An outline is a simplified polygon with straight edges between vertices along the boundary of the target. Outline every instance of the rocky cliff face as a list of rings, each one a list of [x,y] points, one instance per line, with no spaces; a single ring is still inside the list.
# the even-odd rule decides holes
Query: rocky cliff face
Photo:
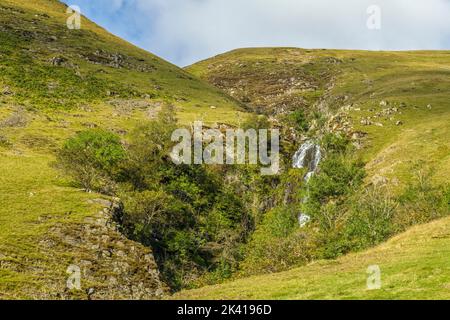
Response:
[[[48,251],[49,255],[53,250],[64,250],[76,257],[67,270],[67,282],[62,279],[53,279],[53,290],[47,290],[35,298],[44,299],[116,299],[159,299],[168,292],[168,287],[159,279],[159,272],[151,250],[138,243],[128,240],[118,231],[118,227],[113,218],[122,209],[118,203],[100,199],[90,200],[105,207],[94,216],[85,219],[84,224],[65,226],[61,224],[53,228],[48,238],[40,243],[42,251]],[[79,277],[79,282],[77,285],[77,277]]]

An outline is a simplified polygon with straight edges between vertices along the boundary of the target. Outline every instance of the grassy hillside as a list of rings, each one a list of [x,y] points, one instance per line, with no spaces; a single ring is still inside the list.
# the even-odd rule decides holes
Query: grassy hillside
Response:
[[[123,136],[139,122],[153,117],[164,104],[174,104],[181,123],[187,124],[196,119],[209,123],[218,122],[233,124],[240,111],[239,104],[218,90],[174,66],[109,34],[83,17],[81,30],[69,30],[66,26],[66,6],[55,0],[24,1],[20,0],[3,0],[0,5],[0,235],[0,298],[151,298],[163,291],[165,286],[158,287],[157,271],[153,259],[146,260],[150,250],[124,239],[116,232],[102,225],[103,213],[99,213],[109,202],[98,200],[101,196],[74,188],[52,165],[55,160],[54,151],[67,138],[82,130],[98,127],[113,131]],[[66,291],[67,269],[70,264],[80,265],[83,273],[81,293],[71,293]],[[150,292],[145,292],[149,285],[156,285]]]
[[[255,111],[277,119],[294,110],[303,109],[312,121],[315,128],[306,134],[315,137],[328,131],[347,136],[357,148],[356,152],[365,161],[367,174],[366,184],[382,185],[393,195],[403,193],[404,187],[419,177],[436,185],[447,184],[450,176],[450,68],[450,53],[445,51],[379,52],[331,50],[308,50],[292,48],[262,48],[258,49],[238,49],[189,66],[187,70],[229,93]],[[368,299],[373,298],[449,298],[447,286],[449,276],[446,259],[446,233],[450,220],[445,219],[423,226],[417,227],[368,252],[349,255],[335,261],[321,261],[287,272],[243,279],[217,286],[179,293],[178,298],[222,298],[293,299],[348,298]],[[365,289],[366,268],[374,263],[381,266],[384,281],[382,290],[370,292]],[[411,222],[422,203],[410,207]],[[300,141],[291,138],[291,144],[300,145]],[[325,115],[322,119],[314,114]]]
[[[129,99],[140,100],[144,107],[147,100],[171,102],[177,105],[180,112],[189,119],[194,114],[204,113],[206,119],[211,111],[209,107],[214,105],[226,115],[222,119],[227,120],[227,115],[235,116],[233,110],[235,103],[219,91],[193,77],[179,68],[164,61],[153,55],[109,34],[103,29],[83,18],[80,30],[69,30],[66,26],[66,6],[55,0],[44,0],[29,2],[8,0],[3,2],[0,8],[1,18],[0,36],[2,44],[0,55],[2,72],[0,78],[3,92],[13,97],[17,103],[25,103],[37,108],[63,108],[80,107],[84,103],[96,103],[117,100],[114,104],[126,104]]]
[[[307,266],[280,273],[262,276],[257,276],[243,279],[217,286],[206,287],[196,290],[182,292],[176,295],[176,299],[330,299],[450,299],[450,268],[448,262],[450,243],[449,235],[450,225],[450,219],[446,218],[426,225],[415,227],[405,233],[390,240],[386,243],[368,251],[349,255],[334,261],[318,261]],[[381,290],[367,290],[367,268],[372,265],[379,265],[381,272]]]
[[[327,129],[350,137],[367,163],[368,181],[378,181],[397,192],[419,169],[428,172],[436,184],[447,182],[450,175],[450,52],[375,52],[295,49],[291,48],[238,50],[201,62],[183,70],[116,37],[83,17],[81,30],[69,30],[66,26],[66,7],[57,0],[3,0],[0,9],[0,298],[160,298],[167,290],[161,282],[150,250],[126,239],[105,221],[110,199],[75,188],[70,180],[54,168],[55,152],[67,138],[83,130],[99,127],[117,133],[124,140],[135,125],[154,117],[164,105],[173,105],[180,124],[187,125],[201,119],[209,125],[219,124],[238,125],[250,111],[268,114],[272,122],[293,110],[304,109],[311,116],[316,110],[320,115],[314,124],[318,130]],[[446,236],[450,220],[444,219],[413,229],[366,253],[354,254],[332,262],[319,262],[290,272],[240,280],[219,286],[181,293],[175,297],[202,298],[310,298],[447,297]],[[381,265],[384,289],[374,292],[365,292],[365,269],[371,264]],[[82,267],[82,292],[66,291],[67,268],[71,263]],[[256,179],[249,191],[256,193],[273,186]],[[291,138],[292,150],[301,142]],[[258,212],[260,204],[257,197],[253,204]],[[244,185],[237,176],[235,183]]]
[[[327,124],[333,131],[345,133],[363,146],[361,153],[367,162],[370,178],[388,180],[394,188],[411,179],[415,163],[422,163],[421,167],[433,167],[435,181],[446,182],[450,174],[450,76],[450,53],[445,51],[387,52],[347,51],[337,50],[309,50],[290,48],[264,48],[260,49],[239,49],[195,64],[186,69],[210,82],[258,111],[271,114],[278,114],[297,108],[328,113],[331,119]]]

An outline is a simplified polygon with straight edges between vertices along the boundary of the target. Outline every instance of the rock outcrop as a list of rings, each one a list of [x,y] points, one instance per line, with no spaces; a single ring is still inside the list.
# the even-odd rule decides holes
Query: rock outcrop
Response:
[[[168,287],[161,281],[157,265],[150,249],[128,239],[119,232],[114,216],[119,214],[122,209],[119,203],[101,199],[89,201],[105,208],[93,216],[85,219],[83,223],[65,225],[61,224],[53,228],[47,238],[40,243],[42,251],[65,250],[76,258],[67,265],[67,279],[55,279],[53,290],[46,290],[44,294],[37,298],[44,299],[89,299],[93,300],[126,299],[159,299],[168,293]],[[78,271],[79,280],[78,287],[69,284],[74,275],[74,271]]]

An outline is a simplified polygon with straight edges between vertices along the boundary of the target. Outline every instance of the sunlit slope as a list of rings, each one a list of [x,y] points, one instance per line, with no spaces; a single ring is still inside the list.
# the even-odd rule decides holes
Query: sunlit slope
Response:
[[[329,120],[321,125],[329,130],[349,136],[359,147],[358,151],[367,163],[368,181],[384,184],[397,191],[420,171],[432,176],[435,183],[449,183],[450,172],[450,52],[438,51],[392,52],[343,51],[333,50],[307,50],[291,48],[261,48],[236,50],[198,63],[186,69],[219,87],[256,110],[271,115],[277,115],[303,107],[308,113],[319,112],[326,115]],[[450,219],[446,218],[426,225],[418,226],[369,251],[345,256],[335,261],[320,261],[304,267],[281,273],[247,278],[224,284],[180,293],[175,298],[204,299],[445,299],[450,298],[449,240]],[[381,269],[382,288],[378,290],[367,290],[367,267],[377,264]],[[273,90],[267,90],[267,85],[271,86]]]
[[[197,116],[207,121],[215,121],[214,114],[222,113],[220,119],[226,121],[236,117],[235,112],[238,108],[236,102],[208,84],[199,80],[181,69],[113,35],[83,17],[80,30],[69,30],[66,25],[66,21],[70,16],[66,11],[66,6],[56,0],[38,0],[34,1],[4,0],[0,5],[0,67],[0,89],[7,87],[9,95],[13,97],[15,102],[32,105],[37,108],[69,108],[78,107],[84,103],[93,104],[112,103],[126,105],[129,100],[139,100],[133,106],[155,107],[158,101],[175,104],[182,119],[192,120]]]
[[[309,50],[290,48],[261,48],[236,50],[195,64],[187,69],[255,109],[272,114],[282,113],[286,110],[301,108],[312,111],[319,111],[331,115],[340,114],[330,125],[333,130],[354,137],[362,142],[361,154],[368,163],[369,178],[390,182],[394,186],[400,186],[414,174],[413,168],[419,163],[421,167],[431,169],[434,178],[440,182],[448,182],[450,175],[450,51],[379,52],[330,50]],[[349,122],[351,128],[345,130],[345,122]]]
[[[181,69],[110,34],[101,28],[83,18],[80,30],[69,30],[66,26],[66,7],[58,1],[50,0],[25,1],[21,0],[2,0],[0,4],[0,299],[22,298],[33,299],[89,298],[102,299],[159,298],[165,287],[159,280],[150,250],[125,239],[117,232],[105,226],[104,215],[98,213],[107,206],[100,195],[77,190],[52,164],[55,160],[54,151],[69,137],[80,131],[98,127],[113,131],[125,139],[127,133],[144,120],[152,118],[164,105],[174,105],[182,125],[197,120],[203,120],[208,123],[236,123],[240,109],[238,103],[210,85],[190,75]],[[80,266],[82,274],[80,291],[71,291],[66,288],[67,268],[72,264]]]
[[[319,261],[307,266],[280,273],[268,275],[251,277],[220,285],[182,292],[176,295],[176,299],[333,299],[450,299],[450,219],[446,218],[424,225],[415,227],[380,246],[362,253],[351,254],[334,261]],[[379,266],[381,273],[381,290],[367,290],[367,280],[370,275],[367,271],[369,266]]]

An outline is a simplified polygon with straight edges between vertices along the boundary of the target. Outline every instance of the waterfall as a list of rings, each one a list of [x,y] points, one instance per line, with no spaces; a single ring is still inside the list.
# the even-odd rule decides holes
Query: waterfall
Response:
[[[314,175],[321,160],[322,155],[320,146],[311,141],[308,141],[301,145],[301,146],[298,150],[294,155],[293,160],[293,168],[307,168],[308,170],[307,175],[306,173],[305,180],[307,181]]]
[[[298,222],[300,227],[302,227],[306,226],[311,219],[311,217],[305,214],[301,213],[300,213],[298,217]]]
[[[319,164],[322,158],[322,154],[320,146],[312,141],[307,141],[300,147],[293,157],[293,168],[307,168],[308,170],[304,178],[307,183],[316,172]],[[303,227],[311,220],[310,216],[304,213],[299,213],[298,220],[300,227]],[[306,196],[303,200],[304,203],[306,201],[307,197]]]

